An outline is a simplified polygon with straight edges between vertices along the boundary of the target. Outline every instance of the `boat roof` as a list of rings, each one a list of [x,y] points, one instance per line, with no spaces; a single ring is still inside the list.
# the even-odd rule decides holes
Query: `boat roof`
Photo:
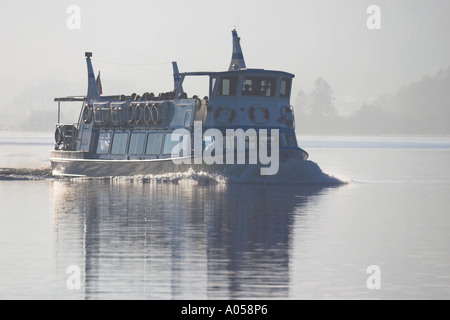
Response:
[[[187,72],[175,74],[175,76],[221,76],[232,75],[247,74],[245,73],[259,75],[257,74],[265,75],[269,74],[274,75],[280,75],[292,78],[296,77],[295,76],[294,74],[282,71],[270,70],[260,69],[256,69],[244,68],[246,69],[242,69],[234,71],[211,72],[206,71],[192,72]]]

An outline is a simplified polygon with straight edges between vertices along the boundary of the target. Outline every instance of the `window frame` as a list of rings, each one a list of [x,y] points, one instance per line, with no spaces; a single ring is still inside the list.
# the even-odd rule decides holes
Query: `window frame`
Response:
[[[145,149],[144,151],[145,155],[150,156],[158,156],[160,155],[162,151],[162,147],[164,139],[164,133],[162,132],[149,132],[147,136],[147,140],[145,144]],[[151,140],[151,135],[158,135],[162,136],[159,146],[159,152],[157,153],[149,153],[149,143],[155,140]],[[152,149],[154,149],[153,147]]]
[[[184,127],[187,128],[191,127],[192,122],[192,118],[193,114],[192,110],[188,110],[185,112]],[[189,117],[189,121],[187,124],[188,116]]]
[[[215,76],[211,76],[210,79],[210,96],[212,96],[214,92],[215,87],[217,83],[217,79],[219,79]]]
[[[146,145],[146,136],[145,132],[132,132],[130,136],[130,140],[128,146],[128,154],[135,155],[141,155],[144,153]],[[141,144],[141,151],[140,153],[131,151],[132,147],[133,137],[137,137],[135,136],[143,136],[143,140]],[[139,145],[139,138],[136,139],[138,139],[136,142],[136,147],[140,146]]]
[[[225,76],[220,78],[219,86],[217,90],[217,96],[236,96],[237,94],[238,76]],[[224,80],[228,80],[229,81],[228,94],[224,94],[223,91]]]
[[[109,154],[112,144],[112,133],[110,132],[99,132],[97,139],[96,153],[99,154]],[[106,150],[105,151],[105,146],[100,147],[102,142],[107,144]],[[107,139],[101,137],[106,136],[107,136]]]
[[[280,92],[279,96],[283,98],[289,98],[291,94],[292,83],[292,79],[290,78],[283,77],[281,80],[280,85]],[[286,83],[285,92],[284,94],[282,93],[283,83],[284,82]]]
[[[172,151],[174,147],[178,144],[179,144],[179,141],[173,141],[171,140],[173,132],[166,132],[163,139],[162,154],[163,156],[167,156],[172,154]],[[170,151],[168,152],[166,152],[168,147],[168,142],[171,146]]]
[[[110,153],[113,155],[125,155],[127,152],[129,133],[130,132],[118,132],[113,134]],[[119,141],[117,148],[116,145],[116,141]],[[119,140],[116,139],[119,138]]]
[[[277,81],[276,77],[270,76],[267,77],[263,76],[245,76],[242,83],[241,96],[265,97],[269,98],[275,96],[276,92],[276,85]],[[263,91],[263,81],[269,82],[269,88]],[[250,84],[246,84],[246,81],[251,81],[249,92],[244,89]],[[267,90],[269,90],[269,95],[267,95]]]

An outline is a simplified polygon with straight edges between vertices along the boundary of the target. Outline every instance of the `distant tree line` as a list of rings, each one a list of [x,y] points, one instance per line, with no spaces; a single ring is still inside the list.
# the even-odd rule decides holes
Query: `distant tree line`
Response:
[[[375,134],[379,135],[402,134],[426,134],[443,135],[450,134],[450,66],[446,69],[442,69],[433,76],[424,76],[421,80],[402,87],[396,94],[381,96],[373,102],[363,104],[357,111],[348,116],[339,115],[334,104],[334,93],[330,85],[322,78],[317,79],[313,90],[308,93],[300,89],[293,102],[296,114],[296,126],[299,134]]]

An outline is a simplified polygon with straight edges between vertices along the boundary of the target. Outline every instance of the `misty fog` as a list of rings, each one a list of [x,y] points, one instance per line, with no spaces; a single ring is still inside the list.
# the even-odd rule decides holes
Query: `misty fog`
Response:
[[[231,58],[231,28],[237,27],[248,67],[281,70],[295,74],[290,103],[295,107],[297,134],[375,134],[379,135],[402,134],[450,134],[447,118],[450,112],[450,2],[441,0],[368,1],[364,0],[320,1],[301,0],[265,1],[126,1],[20,1],[0,2],[0,40],[3,48],[0,61],[0,130],[53,131],[57,118],[55,97],[86,94],[87,80],[84,51],[92,51],[95,72],[101,71],[104,94],[124,94],[169,91],[172,87],[171,61],[177,60],[181,71],[224,71]],[[62,104],[62,122],[77,122],[81,104]],[[380,7],[381,29],[370,30],[366,24],[371,15],[366,10],[371,4]],[[80,9],[80,27],[72,29],[67,26],[72,14],[67,10],[73,4]],[[188,94],[207,95],[201,87],[195,87]]]
[[[320,78],[316,81],[314,90],[308,93],[302,90],[297,93],[292,102],[295,108],[297,117],[297,129],[299,133],[312,134],[374,134],[381,135],[430,134],[445,135],[450,134],[449,120],[450,116],[450,66],[445,69],[441,69],[433,76],[426,75],[422,79],[400,87],[396,93],[381,95],[373,101],[365,103],[358,109],[349,115],[338,114],[334,93],[330,85],[324,79]]]

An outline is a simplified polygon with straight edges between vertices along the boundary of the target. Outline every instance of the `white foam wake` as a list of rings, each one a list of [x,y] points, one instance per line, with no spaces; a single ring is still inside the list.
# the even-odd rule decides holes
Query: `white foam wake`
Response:
[[[277,184],[328,185],[335,185],[344,184],[345,182],[333,176],[324,173],[320,167],[314,162],[309,160],[305,161],[294,158],[290,158],[287,162],[280,164],[279,170],[276,175],[261,175],[259,166],[231,166],[219,172],[211,173],[204,171],[197,171],[191,168],[185,172],[160,174],[156,175],[137,175],[130,177],[109,177],[114,180],[121,180],[125,179],[129,180],[146,182],[153,181],[165,183],[177,183],[183,181],[194,181],[201,184],[216,183],[245,183],[268,184]]]
[[[0,168],[0,180],[41,180],[53,178],[52,177],[50,168],[42,168],[38,169],[30,168]]]
[[[184,172],[143,175],[137,175],[125,177],[111,176],[113,177],[91,178],[86,177],[78,178],[67,178],[77,180],[104,180],[104,179],[116,181],[124,180],[133,181],[169,183],[178,183],[182,181],[189,181],[201,184],[230,183],[247,183],[270,184],[301,184],[306,185],[310,184],[333,185],[344,184],[345,182],[333,176],[331,176],[323,172],[319,165],[312,161],[305,161],[295,158],[291,158],[287,161],[280,164],[278,173],[275,175],[261,175],[259,166],[231,166],[219,172],[211,173],[202,170],[198,171],[191,168]],[[52,177],[50,168],[45,168],[41,169],[0,169],[0,180],[26,180],[61,179],[60,177]]]
[[[255,166],[250,166],[238,175],[234,175],[233,172],[228,172],[226,175],[229,177],[227,181],[239,183],[259,183],[282,184],[319,184],[330,185],[343,184],[344,182],[337,178],[324,173],[320,167],[314,162],[309,160],[305,161],[294,158],[290,158],[287,162],[280,164],[279,170],[276,175],[267,175],[265,176],[260,174],[260,170]]]
[[[226,177],[216,173],[210,173],[203,171],[196,171],[191,168],[184,172],[173,173],[142,175],[137,175],[130,177],[115,177],[112,179],[130,179],[134,181],[153,181],[165,183],[177,183],[183,181],[195,181],[199,183],[225,183],[229,180]]]

